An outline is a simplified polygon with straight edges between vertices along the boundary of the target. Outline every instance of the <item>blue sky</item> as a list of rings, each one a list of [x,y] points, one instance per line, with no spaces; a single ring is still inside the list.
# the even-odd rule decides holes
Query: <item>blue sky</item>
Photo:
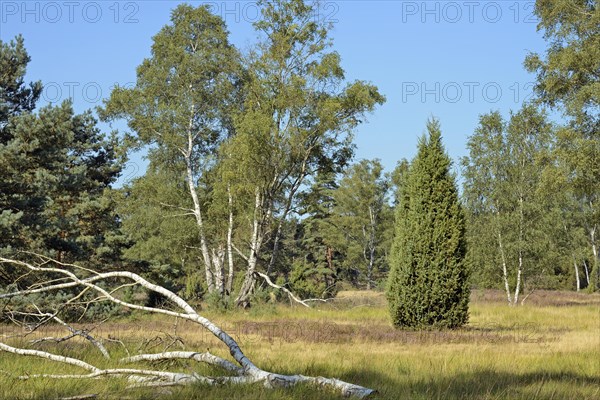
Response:
[[[356,130],[357,158],[380,158],[388,171],[393,169],[398,159],[414,157],[418,137],[423,133],[426,120],[432,115],[440,118],[447,150],[454,160],[466,155],[465,144],[477,124],[478,116],[491,110],[499,110],[506,115],[510,109],[516,110],[532,93],[533,76],[523,69],[522,63],[528,51],[543,52],[545,47],[541,33],[536,31],[537,21],[532,14],[534,1],[322,1],[316,15],[333,23],[334,47],[341,55],[347,78],[371,81],[387,96],[387,103],[378,109]],[[32,60],[28,69],[28,80],[41,80],[45,85],[42,101],[56,103],[71,97],[78,112],[98,106],[115,84],[124,85],[135,81],[135,68],[150,54],[151,38],[169,21],[170,11],[178,1],[10,1],[0,0],[0,39],[7,41],[21,33]],[[224,17],[231,34],[231,41],[243,49],[256,41],[251,23],[257,19],[257,3],[244,1],[215,1],[210,3],[214,12]],[[122,180],[143,172],[144,164],[139,155],[132,158]],[[207,2],[188,1],[194,6]]]

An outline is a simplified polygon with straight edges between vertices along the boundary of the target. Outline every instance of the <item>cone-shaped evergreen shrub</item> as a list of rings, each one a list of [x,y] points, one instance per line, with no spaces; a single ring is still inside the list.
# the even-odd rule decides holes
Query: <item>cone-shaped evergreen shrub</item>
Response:
[[[451,161],[443,148],[439,122],[434,119],[427,122],[428,135],[420,140],[418,153],[411,165],[396,212],[396,230],[390,258],[390,272],[388,280],[387,295],[393,324],[398,327],[409,328],[443,327],[452,328],[459,327],[467,322],[469,297],[468,272],[465,263],[466,246],[465,231],[465,217],[459,200],[454,177],[450,171]]]

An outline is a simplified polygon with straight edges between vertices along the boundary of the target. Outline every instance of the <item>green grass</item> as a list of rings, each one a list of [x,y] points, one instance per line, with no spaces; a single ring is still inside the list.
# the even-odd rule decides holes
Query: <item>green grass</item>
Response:
[[[391,327],[382,294],[344,291],[337,300],[314,309],[269,305],[251,310],[222,313],[208,310],[203,314],[230,331],[250,358],[260,367],[274,372],[334,377],[376,389],[376,399],[600,399],[600,296],[553,292],[533,294],[522,307],[510,308],[503,303],[501,293],[477,291],[472,297],[470,322],[465,328],[452,331],[399,331]],[[95,393],[101,398],[138,399],[335,399],[337,395],[309,387],[298,387],[286,390],[268,390],[259,385],[237,387],[217,387],[195,386],[162,390],[127,390],[124,380],[54,380],[44,379],[17,380],[15,376],[30,373],[77,373],[77,369],[33,358],[0,353],[2,399],[52,399]],[[98,328],[96,335],[121,339],[132,354],[138,351],[157,352],[169,347],[211,352],[226,357],[228,351],[209,334],[190,323],[153,316],[138,315]],[[37,348],[82,358],[101,367],[110,365],[93,348],[82,342],[71,342],[62,346],[46,344]],[[216,376],[220,372],[205,366],[177,362],[153,367],[193,371]],[[118,357],[126,354],[120,344],[109,344],[109,349]]]

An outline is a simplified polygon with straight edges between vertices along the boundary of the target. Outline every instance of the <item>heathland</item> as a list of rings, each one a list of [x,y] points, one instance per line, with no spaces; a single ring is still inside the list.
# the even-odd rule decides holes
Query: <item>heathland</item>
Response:
[[[203,314],[230,332],[251,359],[262,368],[281,373],[335,377],[378,390],[373,399],[596,399],[600,397],[600,295],[550,291],[534,291],[521,306],[509,307],[500,291],[473,291],[471,301],[469,322],[465,327],[453,330],[408,331],[392,328],[383,294],[376,292],[340,292],[335,299],[311,309],[267,303],[247,310],[221,311],[207,309]],[[124,379],[54,380],[41,378],[19,379],[19,375],[57,372],[55,362],[0,352],[2,399],[55,399],[95,394],[96,398],[145,399],[151,398],[180,399],[337,399],[334,393],[302,386],[291,389],[269,390],[260,385],[215,387],[197,385],[183,388],[129,389]],[[99,325],[84,325],[98,338],[102,338],[114,357],[179,349],[210,352],[228,358],[227,349],[205,331],[194,325],[142,314],[130,314],[126,318]],[[2,326],[3,341],[80,358],[99,366],[108,364],[97,350],[87,342],[73,340],[57,345],[47,341],[32,347],[31,341],[44,337],[65,335],[58,327],[48,326],[27,336],[12,336],[20,332],[13,326]],[[192,362],[166,363],[152,367],[197,371],[203,375],[218,375],[222,372]],[[59,373],[79,373],[83,371],[61,365]]]

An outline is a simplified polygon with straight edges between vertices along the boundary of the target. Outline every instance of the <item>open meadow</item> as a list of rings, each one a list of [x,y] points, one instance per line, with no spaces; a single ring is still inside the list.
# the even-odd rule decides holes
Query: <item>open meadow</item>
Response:
[[[341,292],[334,301],[311,309],[268,304],[245,311],[220,312],[208,310],[203,314],[228,330],[257,365],[275,372],[335,377],[378,390],[376,399],[600,399],[600,296],[561,292],[534,292],[522,307],[508,308],[500,291],[474,291],[472,295],[469,324],[461,329],[450,331],[400,331],[391,327],[383,294],[370,292]],[[20,380],[15,376],[39,373],[82,373],[76,368],[35,358],[0,353],[2,399],[55,399],[94,394],[99,399],[311,399],[335,399],[337,394],[308,387],[272,390],[259,386],[221,387],[193,386],[184,388],[128,389],[123,379],[71,380],[32,379]],[[187,322],[174,323],[161,317],[132,314],[127,319],[99,326],[92,333],[103,339],[114,357],[178,349],[207,351],[227,358],[227,350],[208,333]],[[106,364],[97,349],[84,342],[74,340],[60,344],[39,343],[34,348],[76,356],[100,366]],[[50,327],[23,338],[10,338],[16,329],[6,325],[1,327],[5,342],[33,347],[26,342],[45,336],[62,336],[64,332]],[[207,375],[222,373],[192,362],[177,362],[176,366],[184,371],[194,370]]]

